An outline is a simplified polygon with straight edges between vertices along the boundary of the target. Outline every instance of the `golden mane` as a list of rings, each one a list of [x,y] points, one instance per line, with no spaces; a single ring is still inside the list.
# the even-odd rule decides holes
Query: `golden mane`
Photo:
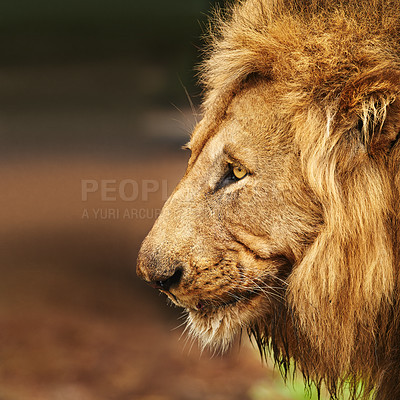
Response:
[[[250,75],[255,73],[277,81],[290,81],[295,85],[300,83],[300,89],[316,90],[315,95],[324,97],[334,90],[333,97],[348,78],[361,69],[389,63],[398,64],[400,27],[399,2],[395,0],[318,0],[250,0],[237,2],[225,12],[217,11],[215,19],[211,26],[207,51],[208,56],[201,69],[201,81],[206,90],[205,108],[214,103],[217,97],[231,93]]]
[[[399,223],[400,149],[396,142],[400,129],[400,0],[379,0],[365,1],[249,0],[234,4],[226,14],[218,12],[207,58],[202,67],[201,80],[205,88],[205,112],[222,109],[249,78],[255,75],[282,87],[285,94],[284,110],[295,134],[295,140],[301,157],[304,178],[319,200],[324,211],[324,222],[321,232],[288,278],[288,310],[282,310],[276,327],[255,327],[254,333],[261,347],[268,346],[271,337],[276,360],[286,369],[293,357],[307,379],[326,384],[333,398],[339,393],[344,382],[349,380],[355,397],[360,379],[364,386],[364,395],[368,396],[373,388],[378,387],[377,398],[389,398],[391,393],[400,393]],[[383,360],[389,360],[383,369],[376,366]]]

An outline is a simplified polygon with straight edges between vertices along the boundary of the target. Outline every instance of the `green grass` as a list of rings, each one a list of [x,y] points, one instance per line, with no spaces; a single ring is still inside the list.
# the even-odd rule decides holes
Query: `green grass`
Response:
[[[263,381],[255,383],[251,389],[250,388],[249,396],[251,400],[304,400],[308,399],[313,400],[318,400],[317,391],[314,385],[310,390],[305,388],[304,382],[301,378],[297,377],[292,381],[288,381],[286,384],[277,370],[274,375],[274,379],[269,381]],[[350,398],[350,391],[345,387],[341,396],[340,399],[347,400]],[[330,397],[325,389],[323,387],[321,390],[320,400],[328,400]],[[358,388],[358,393],[361,393],[362,385],[360,384]]]
[[[303,381],[301,379],[297,379],[293,382],[289,382],[286,384],[280,376],[278,372],[276,372],[274,381],[264,381],[257,383],[250,389],[249,397],[253,400],[306,400],[304,399],[318,400],[317,391],[314,387],[311,391],[305,389]],[[321,400],[324,400],[330,398],[327,396],[321,395]]]

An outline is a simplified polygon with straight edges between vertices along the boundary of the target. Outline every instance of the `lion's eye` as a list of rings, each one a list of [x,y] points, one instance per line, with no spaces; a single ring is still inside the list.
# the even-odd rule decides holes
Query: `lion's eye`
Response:
[[[218,190],[228,185],[235,183],[244,178],[248,175],[248,172],[244,167],[231,165],[230,163],[229,167],[229,171],[227,173],[221,180],[218,184],[216,188],[216,190]]]
[[[243,178],[247,175],[247,171],[242,167],[238,166],[236,166],[232,168],[232,172],[235,177],[239,180]]]

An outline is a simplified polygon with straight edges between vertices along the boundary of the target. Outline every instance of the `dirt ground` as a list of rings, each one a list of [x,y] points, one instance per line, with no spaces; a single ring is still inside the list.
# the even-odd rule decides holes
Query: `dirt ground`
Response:
[[[259,384],[273,383],[273,376],[280,381],[278,373],[261,364],[257,353],[245,340],[241,347],[236,346],[226,355],[213,357],[182,337],[181,311],[166,305],[165,298],[138,280],[134,272],[137,251],[165,197],[163,183],[167,182],[169,193],[183,174],[187,156],[184,152],[177,155],[118,162],[114,161],[60,158],[3,162],[0,171],[2,212],[0,216],[1,269],[0,292],[0,400],[175,400],[208,399],[212,400],[287,399],[277,391],[260,397],[256,389]],[[89,192],[85,201],[82,190],[82,180],[107,181],[111,192]],[[138,199],[133,200],[133,193],[119,192],[121,182],[127,179],[135,180],[139,187]],[[143,184],[145,180],[154,182],[150,193]]]

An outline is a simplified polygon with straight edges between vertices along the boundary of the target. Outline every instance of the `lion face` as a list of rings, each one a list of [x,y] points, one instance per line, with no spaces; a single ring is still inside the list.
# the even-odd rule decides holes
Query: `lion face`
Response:
[[[235,97],[217,119],[207,114],[195,131],[188,146],[192,152],[186,174],[164,207],[152,230],[144,242],[138,258],[137,273],[151,284],[167,294],[172,301],[188,311],[188,320],[193,334],[199,337],[203,343],[225,348],[241,328],[250,328],[260,319],[267,322],[276,307],[285,302],[286,279],[295,264],[319,229],[321,211],[303,181],[298,151],[294,145],[290,126],[280,114],[279,101],[274,94],[274,87],[261,81],[252,81]]]
[[[234,2],[226,19],[222,14],[211,37],[210,52],[202,67],[201,79],[205,88],[204,117],[196,129],[188,146],[193,151],[186,174],[172,195],[141,249],[136,272],[146,281],[166,293],[172,301],[187,310],[190,330],[206,344],[225,349],[237,332],[244,328],[254,335],[261,351],[270,345],[276,362],[286,372],[293,361],[307,381],[325,384],[332,398],[338,398],[345,383],[350,380],[351,398],[358,398],[362,386],[365,399],[376,386],[376,399],[400,398],[400,312],[399,308],[400,218],[400,137],[399,0],[371,3],[366,0],[324,1],[290,0],[284,1],[246,0]]]

